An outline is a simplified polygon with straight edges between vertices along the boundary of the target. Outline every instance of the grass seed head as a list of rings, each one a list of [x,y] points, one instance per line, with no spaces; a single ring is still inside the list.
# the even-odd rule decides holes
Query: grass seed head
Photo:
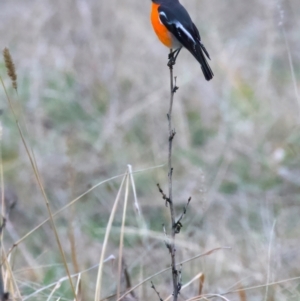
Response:
[[[13,88],[17,90],[17,75],[15,70],[15,66],[14,64],[8,48],[4,48],[3,53],[5,64],[9,78],[10,77],[12,81]]]

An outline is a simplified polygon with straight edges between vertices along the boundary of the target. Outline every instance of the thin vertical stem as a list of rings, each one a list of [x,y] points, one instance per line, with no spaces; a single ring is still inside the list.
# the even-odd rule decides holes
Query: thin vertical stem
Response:
[[[175,211],[173,203],[172,188],[172,176],[173,172],[172,161],[172,153],[173,139],[175,135],[175,131],[172,127],[172,111],[173,105],[174,95],[176,91],[176,87],[174,87],[173,66],[175,62],[171,59],[169,64],[168,64],[170,72],[170,104],[169,111],[167,116],[168,118],[169,136],[168,165],[169,192],[169,196],[168,198],[170,210],[171,218],[171,234],[172,232],[171,239],[170,249],[171,257],[172,272],[173,286],[173,301],[177,301],[178,295],[178,275],[176,267],[176,259],[175,255],[176,251],[175,244]],[[171,48],[170,56],[172,57],[172,50]]]

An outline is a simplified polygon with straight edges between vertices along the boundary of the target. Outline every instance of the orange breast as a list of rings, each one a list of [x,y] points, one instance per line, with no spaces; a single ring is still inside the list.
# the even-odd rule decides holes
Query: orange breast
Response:
[[[160,22],[158,10],[159,4],[152,3],[151,20],[153,28],[160,41],[166,46],[169,48],[172,48],[172,40],[171,35],[165,26]]]

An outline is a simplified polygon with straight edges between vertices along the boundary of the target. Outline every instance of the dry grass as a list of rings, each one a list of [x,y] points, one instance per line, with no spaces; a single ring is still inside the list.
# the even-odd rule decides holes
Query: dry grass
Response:
[[[133,170],[146,169],[133,175],[142,216],[136,215],[134,195],[130,186],[125,228],[121,230],[123,215],[121,204],[116,210],[104,259],[118,258],[120,236],[124,235],[122,251],[133,286],[168,266],[169,258],[163,242],[161,224],[169,219],[156,186],[157,181],[166,188],[166,166],[153,168],[167,162],[168,69],[166,65],[168,50],[158,44],[149,24],[149,1],[99,1],[17,0],[0,3],[0,24],[1,48],[9,47],[18,75],[18,97],[14,92],[4,66],[0,61],[0,74],[6,86],[26,141],[33,148],[40,181],[39,186],[5,96],[4,89],[0,89],[3,113],[1,117],[2,131],[1,149],[5,194],[18,195],[17,207],[11,210],[3,238],[3,257],[7,289],[26,300],[74,300],[56,241],[60,240],[73,280],[75,291],[87,301],[95,297],[97,270],[109,216],[128,163],[133,164]],[[200,294],[204,298],[232,290],[237,292],[224,296],[229,300],[299,300],[299,254],[299,190],[300,180],[299,90],[299,0],[290,0],[286,2],[191,0],[183,1],[197,23],[204,42],[212,58],[211,65],[216,77],[208,83],[204,80],[199,67],[187,51],[181,53],[175,68],[179,89],[176,95],[173,116],[177,134],[174,143],[174,191],[179,213],[190,194],[193,200],[183,221],[184,227],[178,239],[178,262],[221,246],[231,246],[231,250],[221,250],[184,264],[182,270],[183,284],[191,283],[182,293],[184,300]],[[117,293],[120,266],[109,259],[103,264],[102,297]],[[170,295],[171,275],[167,272],[152,279],[163,299]],[[134,292],[141,301],[156,298],[147,281]],[[58,235],[56,240],[50,223],[44,222],[49,216],[40,187],[44,187]],[[206,278],[199,293],[199,278],[203,274]],[[18,244],[6,258],[5,254],[17,240]],[[274,284],[267,289],[265,284],[295,278]]]

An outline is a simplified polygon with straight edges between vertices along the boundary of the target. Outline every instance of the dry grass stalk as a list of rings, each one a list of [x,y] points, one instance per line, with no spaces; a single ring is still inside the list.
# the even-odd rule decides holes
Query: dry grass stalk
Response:
[[[105,236],[104,238],[99,264],[96,283],[96,288],[94,300],[96,301],[100,300],[102,285],[103,269],[103,265],[105,261],[105,252],[107,248],[109,235],[111,231],[112,225],[113,220],[115,215],[120,198],[124,183],[128,177],[128,171],[127,171],[124,176],[117,195],[112,209],[110,215],[109,220],[106,226]]]
[[[66,260],[65,255],[54,221],[53,215],[50,206],[49,201],[47,196],[38,170],[33,152],[31,151],[30,150],[28,145],[23,134],[21,127],[16,117],[15,109],[14,108],[12,104],[11,100],[8,95],[7,90],[5,86],[1,77],[0,76],[0,81],[2,85],[6,95],[7,99],[8,102],[16,122],[17,128],[23,144],[24,146],[32,167],[33,169],[34,174],[39,186],[45,202],[48,211],[49,217],[54,234],[60,253],[62,257],[65,269],[67,273],[71,288],[71,289],[76,300],[77,300],[77,298],[74,287]]]
[[[121,280],[122,270],[122,266],[124,266],[123,270],[126,269],[126,266],[122,259],[123,257],[124,237],[125,229],[126,213],[128,201],[129,183],[129,178],[130,170],[128,167],[128,175],[126,178],[126,182],[124,199],[124,203],[123,212],[121,229],[120,234],[119,254],[118,265],[118,274],[117,293],[117,299],[119,298],[121,290]]]
[[[238,296],[239,294],[240,301],[246,301],[247,300],[246,297],[246,293],[242,286],[240,284],[239,288],[240,290],[238,292]]]
[[[205,275],[203,274],[202,274],[199,279],[199,288],[198,295],[202,295],[203,287],[205,279]]]
[[[17,76],[14,63],[13,62],[10,52],[8,48],[4,48],[3,53],[4,60],[8,75],[10,78],[12,82],[13,87],[16,91],[17,89]]]

